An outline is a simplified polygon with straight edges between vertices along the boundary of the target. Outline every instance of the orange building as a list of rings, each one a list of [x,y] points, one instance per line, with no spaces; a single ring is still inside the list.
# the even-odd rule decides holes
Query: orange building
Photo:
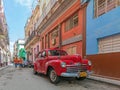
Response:
[[[39,25],[37,29],[38,33],[40,36],[40,45],[41,50],[47,48],[60,48],[65,50],[70,54],[79,54],[83,56],[84,56],[85,52],[84,50],[85,46],[85,35],[86,19],[86,11],[87,3],[82,4],[81,2],[80,4],[80,0],[58,0],[54,6],[51,10],[46,16],[42,23],[41,24],[43,25]],[[84,44],[83,42],[84,40]]]

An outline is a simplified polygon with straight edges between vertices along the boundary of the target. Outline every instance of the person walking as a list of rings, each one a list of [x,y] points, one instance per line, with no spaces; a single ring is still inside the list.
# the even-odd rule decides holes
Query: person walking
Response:
[[[21,69],[23,66],[23,62],[22,58],[19,58],[19,68]]]
[[[18,58],[16,56],[14,59],[14,64],[16,69],[19,63],[18,62]]]

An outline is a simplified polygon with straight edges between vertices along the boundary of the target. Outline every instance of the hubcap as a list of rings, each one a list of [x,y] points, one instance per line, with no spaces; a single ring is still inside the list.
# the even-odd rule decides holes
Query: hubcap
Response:
[[[55,71],[53,69],[50,73],[50,77],[51,81],[55,82],[54,81],[56,80],[57,76]]]

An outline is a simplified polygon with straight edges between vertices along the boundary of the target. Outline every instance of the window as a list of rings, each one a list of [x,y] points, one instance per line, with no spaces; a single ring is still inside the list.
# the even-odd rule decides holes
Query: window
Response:
[[[75,13],[73,16],[68,19],[65,23],[65,31],[67,31],[73,28],[78,25],[78,13]]]
[[[118,4],[120,7],[120,0],[118,0]]]
[[[64,56],[68,54],[64,51],[62,50],[49,50],[48,53],[49,56]]]
[[[39,45],[37,45],[37,54],[39,51]]]
[[[78,47],[74,46],[72,47],[71,47],[67,49],[67,53],[70,55],[77,54],[77,50],[76,52],[77,48]]]
[[[42,57],[45,57],[46,56],[46,52],[44,50],[42,53]]]
[[[99,49],[99,53],[105,53],[116,52],[120,52],[120,34],[116,35],[103,38],[98,40],[98,45],[99,43],[98,47]]]
[[[120,0],[93,0],[95,1],[94,5],[94,9],[95,13],[94,16],[97,17],[111,10],[119,5],[120,5]]]
[[[51,34],[51,39],[54,39],[58,37],[58,27],[56,27]]]
[[[39,52],[38,57],[39,58],[41,58],[41,52]]]

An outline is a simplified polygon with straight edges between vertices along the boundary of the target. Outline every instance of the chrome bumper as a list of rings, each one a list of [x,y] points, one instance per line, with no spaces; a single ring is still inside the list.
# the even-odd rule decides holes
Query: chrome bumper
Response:
[[[81,72],[76,72],[78,73],[61,73],[61,75],[59,76],[66,77],[80,77],[79,74]],[[86,71],[87,75],[87,77],[91,74],[93,73],[90,71]]]

